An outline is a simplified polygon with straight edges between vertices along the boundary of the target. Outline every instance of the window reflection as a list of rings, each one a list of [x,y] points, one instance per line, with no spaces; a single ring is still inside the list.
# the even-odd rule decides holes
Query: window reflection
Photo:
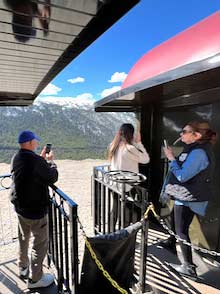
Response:
[[[43,4],[39,4],[35,2],[28,0],[4,0],[5,5],[12,11],[12,30],[14,34],[15,39],[20,42],[26,42],[32,38],[36,37],[37,31],[34,25],[35,20],[39,21],[40,28],[43,30],[44,36],[47,36],[49,32],[49,27],[50,17],[51,13],[50,0],[45,0]]]

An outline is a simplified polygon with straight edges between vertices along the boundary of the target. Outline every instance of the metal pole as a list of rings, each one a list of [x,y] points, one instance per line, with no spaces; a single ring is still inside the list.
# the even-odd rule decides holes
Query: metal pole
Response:
[[[125,183],[122,183],[122,187],[121,200],[121,227],[124,228],[125,226]]]
[[[71,206],[70,221],[70,240],[71,240],[70,244],[71,252],[71,259],[72,267],[71,265],[72,271],[72,294],[77,294],[79,289],[79,272],[78,265],[79,267],[78,258],[78,237],[77,218],[77,205],[76,205],[72,207]]]
[[[139,277],[140,286],[142,293],[144,293],[146,288],[146,284],[145,280],[146,274],[146,266],[147,252],[147,248],[148,230],[148,221],[144,221],[142,226],[141,237],[141,250],[140,267],[140,279]]]
[[[144,221],[143,222],[141,234],[141,249],[140,268],[140,272],[139,283],[140,285],[141,293],[152,294],[154,293],[148,284],[146,284],[146,279],[147,261],[147,257],[148,235],[149,223],[148,219]]]
[[[96,170],[94,166],[93,170],[93,174],[91,178],[91,207],[93,219],[93,224],[94,232],[95,234],[96,220],[96,197],[95,199],[96,195],[97,187],[97,183],[95,179],[96,179]]]

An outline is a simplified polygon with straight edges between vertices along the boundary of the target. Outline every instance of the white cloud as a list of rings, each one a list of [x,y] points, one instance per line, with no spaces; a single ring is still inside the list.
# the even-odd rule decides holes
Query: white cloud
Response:
[[[111,77],[111,79],[107,81],[110,83],[123,82],[127,76],[128,75],[124,72],[115,72]]]
[[[111,94],[120,90],[121,88],[121,86],[114,86],[111,88],[105,89],[101,92],[101,96],[102,98],[107,96]]]
[[[49,83],[44,89],[41,93],[41,95],[57,95],[59,91],[63,90],[62,89],[58,87],[51,83]]]
[[[85,82],[85,78],[81,77],[75,77],[77,78],[68,79],[67,81],[73,84],[76,83],[81,83]]]
[[[51,96],[39,97],[39,96],[35,99],[34,103],[37,104],[38,102],[42,102],[51,104],[68,105],[79,105],[77,106],[86,105],[93,105],[95,101],[95,100],[92,94],[90,93],[84,93],[74,97],[57,97]]]

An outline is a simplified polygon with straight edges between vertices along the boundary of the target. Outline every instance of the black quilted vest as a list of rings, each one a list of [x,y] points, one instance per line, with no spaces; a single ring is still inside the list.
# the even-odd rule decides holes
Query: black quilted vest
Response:
[[[183,183],[179,182],[177,178],[171,173],[168,183],[169,187],[173,188],[173,193],[174,195],[176,190],[176,196],[172,195],[171,198],[178,199],[184,201],[209,201],[212,197],[212,178],[214,167],[214,155],[211,144],[207,143],[203,144],[194,143],[186,145],[183,151],[176,159],[180,167],[186,161],[189,153],[193,150],[198,149],[202,149],[206,152],[209,162],[208,167],[200,172],[192,178],[187,181]],[[164,189],[169,190],[170,189]],[[182,197],[181,195],[182,192]]]

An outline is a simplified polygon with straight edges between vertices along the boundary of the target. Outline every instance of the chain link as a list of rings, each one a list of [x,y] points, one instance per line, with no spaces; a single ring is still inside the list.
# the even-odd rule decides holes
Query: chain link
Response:
[[[189,242],[184,239],[181,238],[176,234],[166,225],[164,221],[156,212],[153,204],[151,202],[147,208],[146,212],[144,214],[144,218],[147,219],[148,217],[149,212],[152,211],[152,212],[155,217],[160,223],[166,231],[168,231],[169,234],[175,237],[177,241],[182,242],[183,244],[188,246],[195,250],[200,251],[200,252],[214,256],[220,256],[220,253],[216,252],[212,250],[207,250],[209,249],[202,248]]]
[[[85,241],[86,246],[89,251],[92,258],[95,262],[97,266],[102,273],[105,278],[111,283],[113,287],[117,289],[120,293],[124,294],[128,294],[128,292],[124,289],[118,285],[118,284],[110,275],[107,270],[105,270],[103,266],[97,257],[96,254],[93,249],[90,243],[89,242],[84,229],[81,222],[80,221],[78,217],[77,219]]]
[[[164,221],[156,212],[153,204],[151,203],[150,203],[147,208],[141,221],[145,220],[147,219],[150,212],[151,211],[156,219],[157,219],[166,231],[171,235],[175,237],[177,241],[181,242],[195,250],[200,251],[200,252],[214,256],[220,256],[220,253],[200,247],[189,242],[181,238],[176,234],[166,225]],[[80,221],[78,217],[77,219],[85,241],[86,246],[89,251],[91,256],[95,262],[97,266],[102,273],[105,278],[110,282],[113,287],[117,289],[120,293],[125,294],[129,294],[126,290],[119,286],[117,282],[111,277],[107,270],[105,270],[103,266],[97,257],[90,243],[89,242],[81,222]]]

